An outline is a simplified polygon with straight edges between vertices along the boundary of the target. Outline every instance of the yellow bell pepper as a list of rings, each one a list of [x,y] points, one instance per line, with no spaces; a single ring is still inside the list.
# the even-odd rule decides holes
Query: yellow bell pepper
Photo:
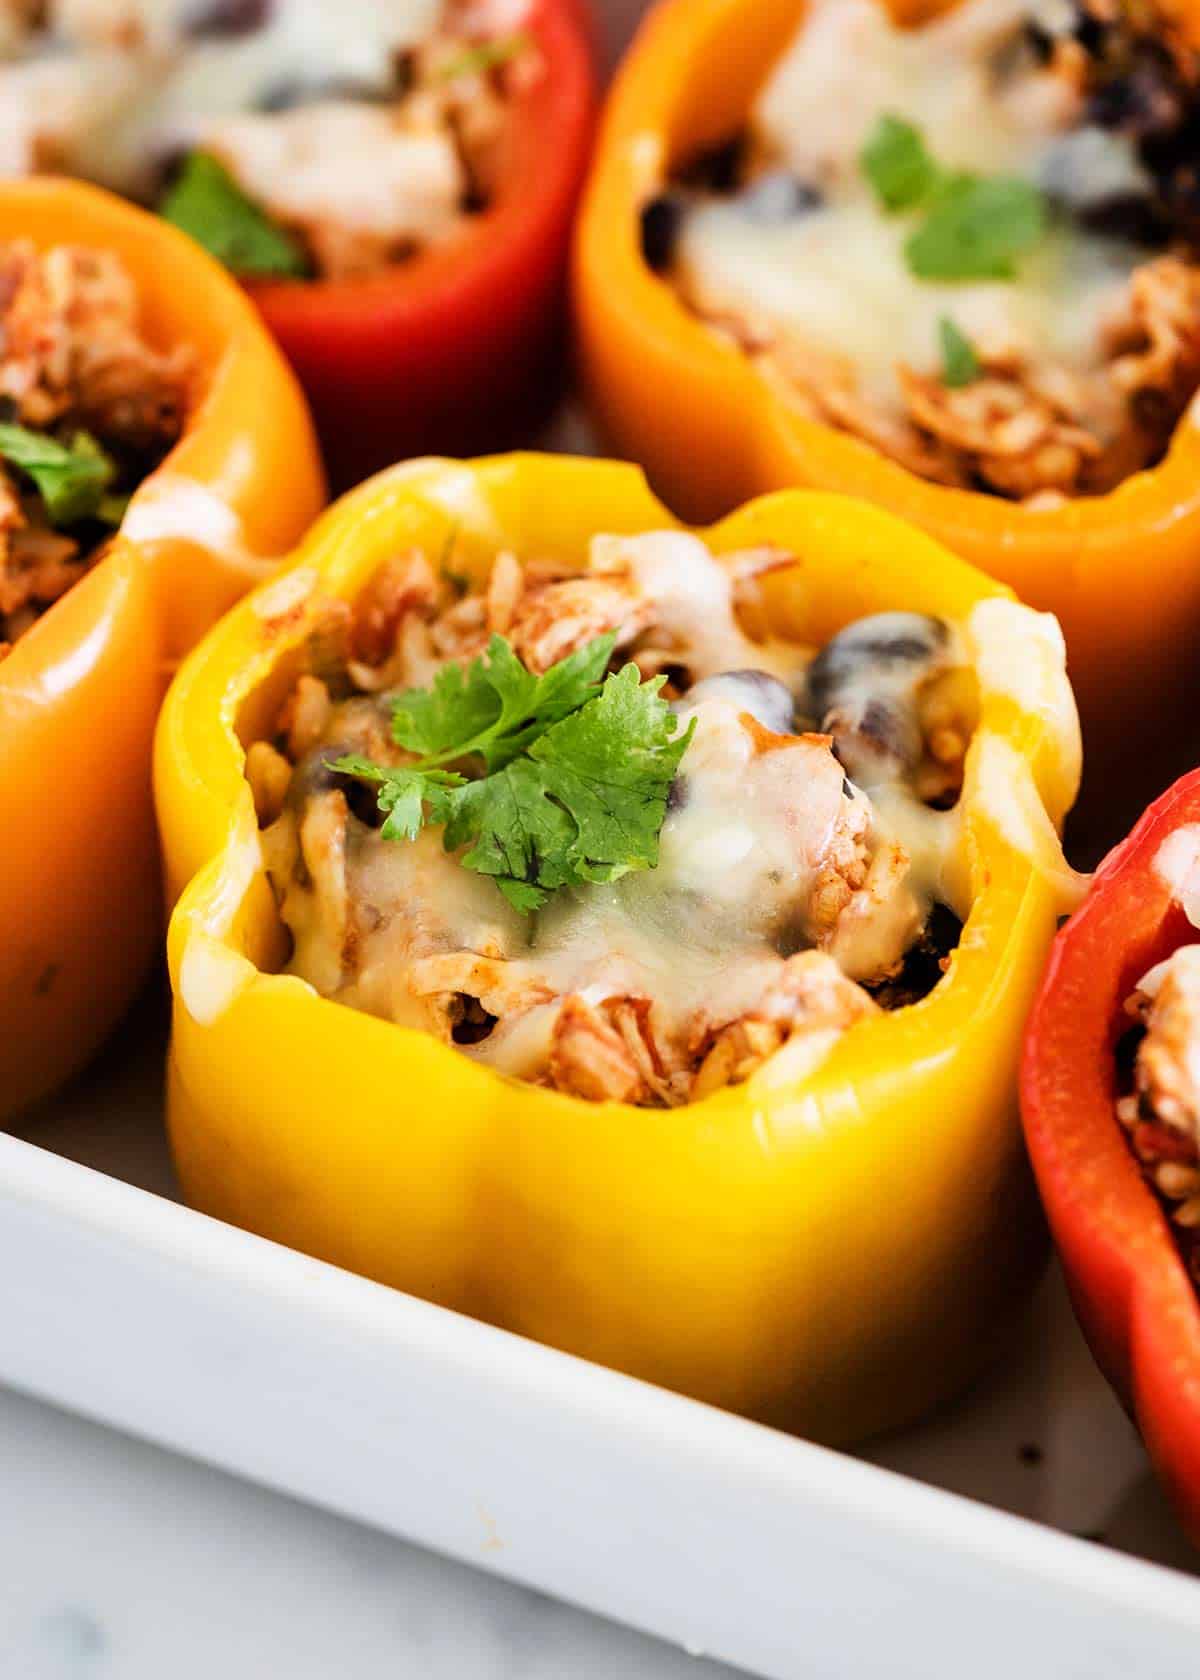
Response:
[[[150,782],[152,735],[169,668],[181,653],[298,538],[323,504],[324,486],[312,428],[295,380],[242,291],[200,248],[164,223],[100,191],[71,181],[33,180],[0,185],[0,240],[29,239],[40,247],[69,243],[117,252],[138,288],[146,333],[155,344],[190,346],[200,394],[176,448],[137,491],[109,552],[21,638],[0,665],[0,1075],[0,1125],[53,1088],[87,1060],[132,999],[161,937],[161,890]]]
[[[711,519],[750,496],[789,485],[862,496],[916,525],[1062,623],[1084,728],[1092,831],[1113,839],[1172,774],[1195,763],[1194,744],[1162,727],[1163,715],[1200,703],[1200,411],[1195,404],[1180,423],[1165,461],[1109,493],[1041,509],[927,482],[850,435],[808,418],[732,344],[708,329],[642,258],[640,209],[666,185],[677,166],[739,132],[766,78],[805,17],[805,0],[659,0],[623,64],[608,104],[577,232],[573,280],[582,370],[606,435],[621,453],[640,462],[671,505],[689,519]],[[917,24],[948,8],[946,0],[881,0],[901,23]],[[1200,2],[1161,4],[1164,14],[1200,42]]]
[[[348,496],[318,523],[284,575],[238,606],[183,665],[165,705],[156,745],[156,793],[170,876],[184,889],[168,934],[174,1016],[168,1125],[186,1198],[212,1214],[407,1291],[702,1399],[837,1442],[910,1418],[959,1385],[984,1361],[1040,1264],[1040,1223],[1016,1125],[1014,1077],[1022,1022],[1066,896],[1056,829],[1077,790],[1079,738],[1059,645],[1013,607],[1019,666],[980,659],[981,720],[969,752],[956,858],[969,888],[970,915],[946,976],[922,1003],[854,1025],[816,1073],[796,1084],[766,1065],[748,1082],[672,1112],[586,1102],[504,1078],[436,1040],[323,999],[302,979],[278,972],[286,946],[264,868],[242,744],[269,732],[324,600],[354,596],[384,559],[413,544],[482,573],[499,547],[582,562],[591,536],[677,527],[633,466],[520,455],[467,465],[427,460],[392,469]],[[813,643],[867,612],[905,608],[963,621],[978,602],[1007,593],[895,518],[839,497],[793,491],[759,500],[701,535],[718,553],[771,542],[800,557],[768,580],[772,627]]]

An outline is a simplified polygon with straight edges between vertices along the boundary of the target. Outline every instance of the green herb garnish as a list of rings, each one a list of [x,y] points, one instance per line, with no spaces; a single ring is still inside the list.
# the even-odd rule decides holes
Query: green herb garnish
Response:
[[[860,166],[885,208],[891,211],[905,210],[920,204],[932,193],[940,178],[938,166],[927,150],[921,133],[913,124],[887,113],[879,118],[860,154]]]
[[[932,158],[918,129],[892,114],[879,117],[861,153],[860,165],[886,211],[923,209],[925,218],[905,242],[904,255],[911,273],[923,280],[950,282],[1012,279],[1016,262],[1041,240],[1048,226],[1046,198],[1034,184],[1017,177],[983,177],[944,169]]]
[[[905,243],[905,257],[912,272],[920,279],[943,281],[1003,280],[1014,278],[1016,260],[1039,242],[1047,228],[1047,212],[1042,194],[1031,184],[1018,178],[998,177],[987,179],[960,177],[937,194],[924,223]]]
[[[512,61],[530,44],[528,36],[520,32],[498,38],[461,50],[437,68],[435,80],[448,81],[471,75],[483,75]]]
[[[493,634],[486,655],[466,667],[446,666],[429,689],[403,692],[393,703],[392,733],[399,746],[421,755],[412,766],[381,767],[356,754],[337,759],[329,768],[376,783],[385,839],[413,840],[426,824],[442,824],[445,849],[462,852],[463,866],[491,877],[516,909],[528,914],[559,887],[616,880],[630,871],[655,866],[670,786],[695,725],[678,734],[678,722],[661,696],[662,676],[643,683],[634,664],[604,678],[615,637],[602,636],[538,676],[528,670],[505,639]],[[475,780],[444,766],[475,758],[485,772]]]
[[[108,490],[116,475],[116,465],[89,433],[77,431],[68,443],[49,435],[17,424],[0,424],[0,456],[28,476],[41,498],[51,525],[62,528],[93,517],[118,525],[124,509],[113,519]]]
[[[229,172],[212,155],[199,151],[188,155],[178,176],[159,204],[160,215],[188,234],[234,273],[250,276],[307,277],[311,267],[301,244],[246,196]]]
[[[978,378],[981,368],[979,357],[972,343],[962,332],[951,318],[942,316],[938,327],[943,366],[943,384],[951,389],[965,387]]]

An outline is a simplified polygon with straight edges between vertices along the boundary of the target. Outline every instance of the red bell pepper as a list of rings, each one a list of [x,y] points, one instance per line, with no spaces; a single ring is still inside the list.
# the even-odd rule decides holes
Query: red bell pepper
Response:
[[[1143,974],[1182,944],[1200,939],[1154,864],[1165,838],[1184,825],[1200,823],[1199,770],[1184,777],[1149,808],[1132,832],[1102,863],[1083,906],[1060,931],[1028,1027],[1022,1068],[1021,1099],[1027,1143],[1076,1310],[1095,1357],[1133,1415],[1191,1538],[1200,1545],[1200,1303],[1163,1209],[1144,1179],[1117,1117],[1116,1042],[1131,1023],[1122,1006]]]
[[[407,455],[444,452],[460,456],[505,446],[548,412],[560,382],[565,267],[574,208],[586,168],[596,107],[590,29],[579,0],[534,0],[525,28],[539,51],[543,72],[514,94],[511,146],[500,186],[490,205],[460,235],[378,275],[347,281],[275,281],[250,283],[249,290],[301,379],[314,413],[332,478],[339,488]]]

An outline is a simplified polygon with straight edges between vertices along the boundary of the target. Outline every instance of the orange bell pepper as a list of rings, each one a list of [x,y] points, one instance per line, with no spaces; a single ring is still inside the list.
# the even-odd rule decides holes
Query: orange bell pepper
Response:
[[[700,1398],[833,1441],[848,1441],[911,1418],[959,1386],[986,1360],[1041,1267],[1043,1231],[1015,1120],[1015,1069],[1024,1017],[1071,888],[1055,832],[1079,782],[1078,728],[1056,633],[929,539],[860,502],[808,493],[764,497],[701,536],[718,554],[770,543],[800,558],[768,581],[765,606],[776,631],[816,644],[862,614],[905,608],[973,626],[981,706],[946,876],[962,877],[971,910],[945,976],[922,1002],[857,1023],[809,1076],[768,1060],[750,1080],[673,1111],[588,1102],[502,1076],[434,1038],[329,1000],[282,967],[289,948],[265,872],[251,789],[244,776],[245,743],[267,735],[331,599],[354,599],[383,562],[414,545],[481,579],[501,548],[582,563],[596,531],[629,533],[675,527],[635,467],[607,462],[515,455],[468,464],[426,460],[395,467],[345,498],[318,523],[286,572],[235,608],[184,663],[163,709],[156,745],[156,794],[169,875],[181,893],[167,940],[175,1006],[167,1107],[174,1157],[187,1200],[204,1211],[381,1281]]]
[[[1036,510],[985,494],[925,482],[849,435],[804,417],[741,353],[702,324],[642,259],[638,212],[668,182],[677,165],[739,132],[765,78],[804,18],[804,0],[663,0],[647,20],[618,77],[607,111],[577,235],[574,286],[584,373],[603,424],[619,451],[643,462],[660,492],[685,518],[709,519],[763,490],[796,484],[862,496],[918,525],[980,569],[1009,585],[1030,605],[1056,613],[1067,637],[1069,666],[1083,721],[1089,783],[1109,799],[1119,770],[1126,817],[1180,765],[1196,761],[1180,730],[1156,758],[1165,706],[1180,710],[1200,693],[1200,406],[1184,415],[1164,462],[1107,494]],[[904,23],[919,23],[946,5],[892,0],[889,8]],[[1200,37],[1200,4],[1180,0],[1163,11]],[[1119,810],[1106,812],[1119,832],[1126,825]]]
[[[139,487],[109,552],[21,638],[0,665],[0,1065],[0,1123],[46,1093],[86,1061],[124,1010],[146,971],[161,927],[161,896],[149,775],[153,727],[170,666],[223,610],[266,572],[323,505],[324,487],[311,424],[295,380],[241,290],[216,264],[168,225],[96,189],[72,182],[32,180],[0,187],[0,240],[29,239],[41,247],[70,243],[116,251],[139,287],[145,331],[156,345],[186,344],[194,351],[197,395],[182,438],[163,464]]]

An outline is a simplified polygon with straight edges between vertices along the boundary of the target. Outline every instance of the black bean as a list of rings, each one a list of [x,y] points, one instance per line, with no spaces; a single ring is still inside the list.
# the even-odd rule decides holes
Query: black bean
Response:
[[[350,814],[368,828],[379,829],[385,819],[379,808],[376,788],[361,779],[332,769],[332,762],[347,752],[358,750],[354,743],[319,746],[299,761],[293,774],[287,796],[288,804],[297,809],[310,799],[323,793],[337,790],[343,792]]]
[[[477,998],[465,993],[459,993],[457,999],[461,1013],[451,1030],[451,1037],[456,1044],[476,1044],[487,1038],[497,1023],[497,1017],[488,1012]]]
[[[270,19],[273,9],[273,0],[197,0],[185,14],[185,33],[195,39],[217,39],[235,37],[254,33],[263,28]]]
[[[1043,65],[1049,62],[1059,41],[1070,39],[1081,45],[1089,56],[1099,56],[1106,50],[1112,29],[1093,14],[1088,5],[1078,1],[1071,6],[1068,14],[1049,22],[1032,16],[1025,18],[1022,30],[1023,41],[1038,63]]]
[[[255,110],[265,114],[281,113],[323,99],[343,99],[366,103],[390,103],[394,97],[393,89],[344,77],[285,78],[267,86],[255,103]]]
[[[819,717],[833,704],[838,690],[859,672],[870,667],[890,667],[900,664],[919,664],[928,660],[945,645],[948,633],[946,626],[939,620],[922,615],[888,612],[855,621],[828,642],[809,666],[808,685],[812,711]]]
[[[1143,139],[1168,135],[1178,128],[1185,115],[1187,101],[1176,70],[1168,57],[1147,49],[1141,51],[1133,67],[1096,87],[1086,101],[1085,122]]]
[[[418,55],[414,49],[400,49],[393,55],[392,66],[392,96],[406,96],[414,91],[418,80]]]
[[[1113,1050],[1118,1088],[1125,1091],[1132,1089],[1137,1052],[1146,1034],[1146,1028],[1139,1022],[1125,1030],[1117,1040]]]
[[[687,805],[689,798],[688,778],[682,774],[677,774],[672,780],[668,793],[666,804],[666,809],[668,813],[679,811]]]
[[[719,193],[730,193],[738,189],[742,176],[746,145],[744,136],[738,136],[696,156],[678,173],[679,180],[694,188]]]
[[[1090,56],[1097,56],[1105,51],[1114,27],[1106,23],[1094,13],[1085,0],[1075,0],[1073,10],[1075,14],[1071,34]]]
[[[818,189],[786,170],[775,170],[761,176],[739,195],[738,206],[749,219],[757,223],[774,224],[793,220],[810,213],[821,206],[823,199]]]
[[[1046,29],[1034,19],[1030,18],[1025,21],[1023,29],[1024,40],[1037,62],[1044,65],[1049,62],[1055,47],[1055,35]]]
[[[1079,224],[1095,233],[1147,247],[1159,247],[1169,242],[1173,232],[1170,220],[1157,200],[1147,194],[1129,192],[1087,204],[1076,209],[1074,213]]]
[[[380,808],[378,800],[378,790],[375,785],[353,776],[339,776],[336,784],[342,788],[351,815],[369,829],[378,830],[384,825],[385,814]]]
[[[890,755],[898,755],[903,745],[898,737],[896,714],[893,709],[878,699],[870,699],[863,711],[857,725],[857,733]]]
[[[919,940],[907,951],[900,972],[882,983],[867,983],[867,988],[881,1007],[888,1010],[900,1008],[918,1002],[931,992],[943,976],[942,961],[958,946],[963,927],[956,915],[944,905],[935,903]]]
[[[686,212],[686,206],[677,194],[665,193],[651,200],[642,208],[640,221],[642,254],[648,267],[658,274],[667,270],[673,261],[676,246]]]
[[[687,701],[708,697],[726,698],[754,716],[763,726],[779,734],[792,733],[795,721],[795,699],[787,685],[769,673],[756,669],[745,669],[714,674],[694,685],[685,696]]]

